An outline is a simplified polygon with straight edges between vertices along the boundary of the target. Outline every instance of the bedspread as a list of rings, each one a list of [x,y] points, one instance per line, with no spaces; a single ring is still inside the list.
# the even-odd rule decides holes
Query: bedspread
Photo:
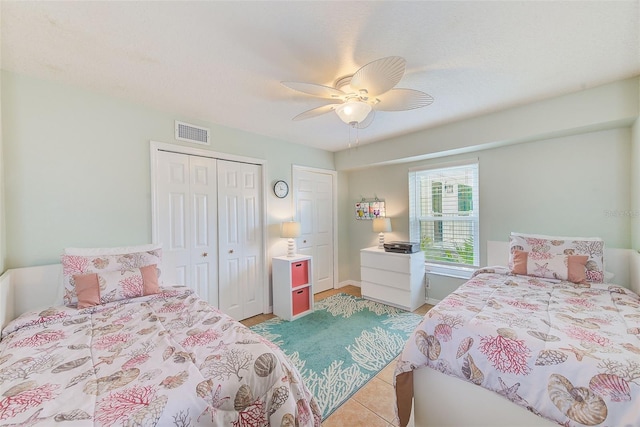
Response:
[[[404,373],[426,366],[473,383],[493,391],[538,415],[567,426],[640,426],[640,297],[628,289],[608,284],[578,285],[566,282],[552,283],[536,278],[503,274],[496,270],[487,270],[475,276],[429,311],[407,342],[396,368],[397,386],[406,380]],[[401,420],[407,404],[399,397],[398,408]]]
[[[174,287],[155,295],[125,300],[81,310],[61,306],[20,316],[4,328],[0,345],[0,425],[50,425],[60,421],[75,421],[68,425],[89,426],[99,425],[182,426],[205,425],[230,426],[320,426],[320,411],[298,373],[278,347],[209,305],[186,287]]]

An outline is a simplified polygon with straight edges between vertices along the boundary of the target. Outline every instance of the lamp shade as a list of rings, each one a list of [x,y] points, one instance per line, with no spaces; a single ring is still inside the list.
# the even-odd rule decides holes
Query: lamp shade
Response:
[[[375,218],[374,217],[372,226],[374,232],[382,233],[384,232],[388,232],[392,231],[391,226],[390,218]]]
[[[286,238],[291,238],[300,237],[301,227],[299,222],[292,221],[282,222],[281,233],[281,237]]]
[[[335,108],[335,111],[342,121],[347,124],[358,123],[362,122],[368,115],[372,109],[371,105],[356,99],[351,99]]]

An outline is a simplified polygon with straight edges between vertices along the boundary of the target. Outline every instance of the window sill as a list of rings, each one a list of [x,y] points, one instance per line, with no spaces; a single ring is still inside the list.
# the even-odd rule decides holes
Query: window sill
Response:
[[[448,266],[443,265],[439,264],[434,264],[425,262],[425,269],[427,274],[432,274],[442,276],[464,279],[469,280],[478,267],[470,267]]]

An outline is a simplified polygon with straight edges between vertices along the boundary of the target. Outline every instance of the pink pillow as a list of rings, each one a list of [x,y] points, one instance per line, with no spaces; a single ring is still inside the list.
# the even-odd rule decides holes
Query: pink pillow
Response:
[[[75,285],[75,289],[78,299],[78,309],[82,309],[101,304],[100,303],[100,292],[97,274],[93,273],[91,274],[79,275],[73,276]]]
[[[159,293],[159,287],[157,271],[157,267],[155,264],[153,265],[146,266],[139,268],[143,278],[143,295],[150,295]]]
[[[569,281],[575,283],[586,283],[586,264],[589,257],[585,255],[567,255],[531,252],[516,250],[513,253],[513,265],[512,272],[515,274],[537,277]]]

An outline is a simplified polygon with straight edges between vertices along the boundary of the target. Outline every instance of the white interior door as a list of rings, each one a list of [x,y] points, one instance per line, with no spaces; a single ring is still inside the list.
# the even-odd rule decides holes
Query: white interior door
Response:
[[[156,181],[157,213],[159,240],[163,245],[163,279],[166,284],[183,284],[192,288],[205,300],[217,307],[218,303],[217,246],[217,208],[216,161],[213,159],[169,152],[159,151],[157,159]]]
[[[218,160],[219,265],[220,305],[221,310],[238,320],[253,316],[263,312],[263,297],[264,293],[262,243],[262,171],[260,165]]]
[[[294,168],[294,188],[297,220],[301,223],[301,235],[297,240],[297,253],[313,256],[313,291],[316,293],[334,288],[335,284],[334,273],[335,262],[334,251],[334,184],[335,175],[330,171],[309,170],[302,168]]]

